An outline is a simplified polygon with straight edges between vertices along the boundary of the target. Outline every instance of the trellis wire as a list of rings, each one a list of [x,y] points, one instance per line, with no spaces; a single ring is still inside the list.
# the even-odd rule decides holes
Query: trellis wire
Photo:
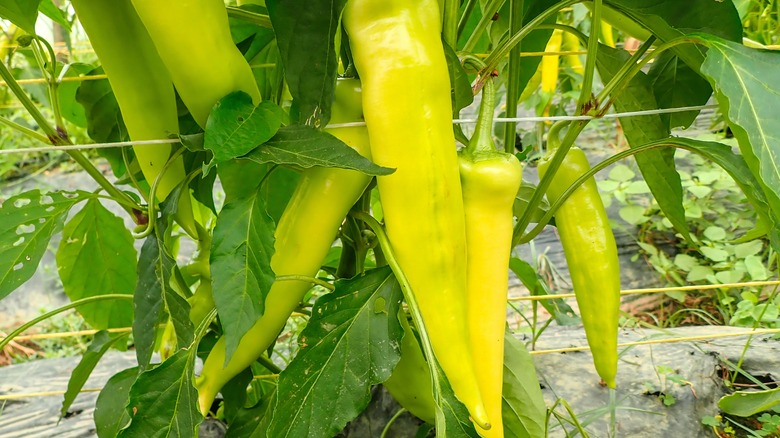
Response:
[[[688,291],[705,290],[725,288],[750,287],[780,285],[780,280],[770,280],[766,281],[742,282],[734,283],[695,285],[668,287],[633,289],[625,289],[620,292],[621,295],[628,295],[662,293],[673,291]],[[554,294],[518,297],[510,297],[507,301],[536,301],[552,299],[570,298],[575,297],[575,293],[567,293],[563,294]]]
[[[780,333],[780,329],[756,329],[740,332],[720,334],[704,335],[681,337],[676,337],[619,343],[617,347],[628,347],[669,343],[675,343],[693,341],[697,341],[735,337],[750,336]],[[64,395],[66,391],[50,391],[0,395],[0,401],[38,397]],[[530,355],[536,355],[585,351],[589,350],[589,346],[582,346],[578,347],[571,347],[529,351]],[[99,392],[103,388],[87,388],[79,391],[80,393],[95,392]],[[254,377],[256,379],[272,378],[276,375],[263,375]]]
[[[494,122],[536,122],[569,120],[574,121],[581,120],[610,119],[626,117],[636,117],[649,115],[675,113],[717,108],[717,105],[701,105],[681,107],[607,114],[601,117],[587,116],[559,116],[537,117],[495,118]],[[129,141],[71,145],[61,146],[48,146],[0,150],[0,155],[45,152],[52,152],[70,150],[98,149],[124,147],[136,145],[168,144],[179,143],[180,139],[161,139],[157,140]],[[366,122],[351,122],[347,123],[330,124],[326,128],[337,128],[365,126]],[[476,119],[454,119],[453,124],[467,124],[476,123]]]
[[[663,293],[673,291],[691,291],[724,288],[751,287],[780,285],[780,280],[769,280],[767,281],[758,281],[718,284],[696,285],[652,288],[632,289],[627,289],[620,291],[621,295],[642,294]],[[40,334],[21,335],[14,338],[15,340],[20,341],[42,339],[49,339],[92,335],[96,334],[99,330],[82,330],[78,331]],[[571,298],[575,296],[572,292],[567,294],[552,294],[535,296],[513,297],[509,297],[507,301],[535,301]],[[128,332],[133,329],[130,327],[106,329],[106,331],[115,333]],[[293,312],[292,316],[299,317],[307,316],[305,314],[297,312]]]

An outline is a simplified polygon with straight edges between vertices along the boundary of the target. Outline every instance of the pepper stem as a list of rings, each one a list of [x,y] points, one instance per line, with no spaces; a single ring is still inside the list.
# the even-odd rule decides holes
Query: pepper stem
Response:
[[[496,152],[496,147],[492,136],[495,105],[495,91],[493,76],[489,74],[483,82],[482,96],[478,118],[474,133],[466,149],[469,154],[484,152]]]

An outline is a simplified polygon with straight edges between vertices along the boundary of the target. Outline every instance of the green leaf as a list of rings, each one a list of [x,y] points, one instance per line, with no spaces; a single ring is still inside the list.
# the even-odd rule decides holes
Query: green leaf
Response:
[[[280,129],[272,139],[254,150],[243,158],[259,163],[271,163],[296,166],[307,168],[317,166],[341,168],[356,170],[369,175],[390,175],[394,170],[376,165],[340,140],[330,134],[308,126],[289,126]]]
[[[64,227],[63,236],[56,254],[58,270],[66,295],[73,301],[88,297],[109,294],[122,294],[133,295],[137,281],[136,262],[137,253],[133,245],[134,239],[122,220],[109,211],[96,199],[90,199],[84,206]],[[130,302],[124,300],[100,301],[80,306],[77,310],[92,327],[100,330],[109,328],[126,327],[133,322],[133,308]]]
[[[83,355],[79,363],[73,370],[70,377],[60,412],[63,417],[67,414],[68,410],[88,379],[95,367],[103,356],[111,347],[115,343],[121,340],[126,341],[129,333],[110,333],[103,330],[96,333],[91,343]]]
[[[693,32],[701,32],[721,37],[733,41],[741,41],[742,35],[742,23],[732,1],[713,2],[709,0],[691,0],[684,2],[680,2],[673,0],[606,0],[605,4],[617,10],[653,33],[663,43]],[[684,44],[672,48],[673,52],[682,59],[690,66],[697,70],[703,59],[703,48],[689,44]]]
[[[747,47],[708,35],[698,35],[710,48],[706,59],[701,68],[702,73],[707,77],[715,90],[716,97],[738,141],[742,154],[750,169],[762,186],[777,225],[780,216],[780,128],[776,122],[776,104],[780,94],[780,88],[776,83],[777,70],[780,65],[780,54],[770,51],[763,51]]]
[[[166,311],[170,316],[173,325],[177,340],[177,344],[179,348],[185,348],[193,343],[195,328],[190,318],[190,304],[186,299],[172,288],[165,288],[164,298]],[[175,265],[174,270],[178,269]]]
[[[96,427],[96,432],[99,438],[116,438],[120,430],[124,428],[130,421],[130,416],[126,409],[129,399],[130,390],[140,372],[138,367],[133,367],[119,372],[110,378],[99,393],[96,402],[96,407],[94,413],[94,419]]]
[[[40,12],[50,18],[55,22],[60,25],[69,32],[71,32],[71,23],[68,19],[67,14],[56,6],[52,0],[40,0],[40,4],[38,8]]]
[[[740,244],[734,246],[735,256],[740,259],[755,255],[760,253],[763,249],[764,244],[759,240],[752,241]]]
[[[253,149],[273,137],[281,126],[284,114],[280,107],[269,101],[263,101],[258,106],[253,105],[251,97],[246,93],[239,91],[227,95],[218,102],[212,110],[206,124],[203,146],[215,155],[211,165],[247,154]]]
[[[470,105],[473,101],[473,94],[470,81],[455,51],[442,39],[443,46],[449,72],[451,88],[451,96],[453,111],[453,117],[458,118],[461,110]]]
[[[62,115],[68,121],[80,127],[87,128],[87,120],[84,107],[77,101],[76,96],[81,85],[79,81],[66,81],[59,84],[57,88],[59,104]],[[66,70],[63,77],[74,78],[87,74],[95,68],[91,65],[82,63],[73,63],[62,67]]]
[[[679,137],[673,137],[657,142],[658,143],[674,145],[694,152],[714,162],[726,171],[734,180],[743,192],[762,220],[772,225],[768,227],[771,241],[776,248],[780,249],[780,230],[776,224],[780,224],[780,216],[773,213],[769,206],[769,202],[760,182],[752,172],[746,157],[733,152],[731,147],[716,142],[702,141]]]
[[[436,417],[436,428],[437,436],[451,438],[480,438],[470,420],[469,413],[467,409],[456,397],[440,365],[435,361],[436,372],[432,377],[438,381],[434,386],[434,396],[438,401]],[[438,395],[436,393],[438,386]]]
[[[229,425],[224,438],[267,438],[267,430],[270,419],[273,413],[271,409],[275,401],[276,392],[274,391],[264,398],[262,402],[250,408],[241,409],[233,421]]]
[[[539,276],[538,272],[528,263],[523,260],[516,257],[511,257],[509,264],[510,270],[520,279],[523,284],[529,291],[532,296],[538,296],[549,295],[550,293],[545,280]],[[562,299],[546,299],[539,302],[556,321],[560,325],[569,325],[578,322],[579,320],[571,307]]]
[[[490,24],[490,35],[491,41],[495,45],[508,36],[511,2],[505,1],[498,13],[498,20]],[[543,52],[552,34],[552,29],[539,29],[532,32],[522,40],[520,46],[523,52]],[[520,64],[520,68],[517,74],[519,90],[524,90],[537,70],[543,57],[525,57]],[[557,0],[536,0],[523,2],[523,18],[522,23],[526,24],[557,2]],[[555,24],[556,17],[554,15],[540,24],[547,25]],[[505,67],[501,67],[502,77],[506,74]]]
[[[718,241],[725,240],[727,236],[726,230],[720,227],[716,226],[708,226],[703,232],[704,236],[711,241]]]
[[[36,34],[35,26],[37,19],[40,0],[0,0],[0,18],[6,19],[25,31],[30,34]]]
[[[660,207],[675,228],[687,241],[691,239],[683,207],[682,184],[674,162],[674,150],[655,150],[634,156],[643,176]],[[615,100],[615,107],[618,112],[627,112],[653,109],[658,108],[649,79],[643,72],[639,72],[618,95],[612,96]],[[669,131],[658,115],[645,115],[636,117],[621,118],[620,122],[630,146],[635,148],[651,141],[669,137]],[[597,68],[604,81],[609,81],[630,57],[628,52],[600,44],[597,56]]]
[[[728,259],[728,252],[722,249],[711,247],[703,246],[698,249],[704,256],[715,262],[719,262],[724,261]]]
[[[230,358],[241,339],[247,331],[265,311],[265,298],[275,278],[269,263],[274,252],[274,236],[275,224],[266,212],[262,197],[256,192],[249,196],[233,200],[225,205],[219,214],[214,232],[210,261],[213,284],[213,297],[222,323],[226,338],[226,361]]]
[[[712,93],[712,89],[708,82],[693,69],[685,63],[671,51],[666,51],[656,58],[647,74],[651,81],[653,93],[660,108],[677,108],[702,105],[707,102]],[[685,129],[691,125],[701,111],[695,111],[677,112],[659,115],[665,128],[670,129],[681,127]]]
[[[312,310],[312,316],[299,338],[300,352],[280,375],[277,390],[277,402],[267,435],[275,437],[330,437],[342,430],[347,423],[363,411],[370,401],[370,387],[386,380],[400,357],[400,343],[402,328],[397,317],[402,297],[401,289],[388,266],[369,271],[353,279],[336,282],[336,291],[318,298]]]
[[[520,188],[515,198],[513,205],[513,215],[519,218],[523,215],[529,204],[529,202],[536,189],[536,185],[527,181],[523,180]],[[550,206],[546,199],[542,199],[532,214],[531,219],[531,223],[538,223],[549,210]]]
[[[198,394],[193,384],[194,352],[186,350],[180,350],[154,369],[143,372],[132,386],[127,409],[132,413],[130,425],[119,433],[118,438],[190,438],[198,435],[196,431],[203,418],[198,409],[197,402]]]
[[[707,281],[711,279],[714,275],[714,271],[708,266],[702,266],[700,265],[691,267],[686,277],[686,281],[690,282]]]
[[[85,80],[81,82],[75,95],[75,100],[83,106],[87,124],[87,132],[90,138],[97,142],[113,142],[127,140],[128,136],[117,101],[107,79]],[[105,74],[101,66],[88,72],[85,77],[101,75]]]
[[[99,143],[125,141],[129,139],[128,133],[123,121],[118,104],[107,79],[87,80],[81,81],[75,95],[76,101],[83,106],[87,130],[87,133],[92,140]],[[125,174],[125,166],[120,148],[102,148],[97,150],[98,155],[108,160],[115,175],[120,176]],[[102,67],[97,67],[83,76],[104,75]]]
[[[544,436],[546,427],[546,414],[547,410],[535,370],[535,366],[532,357],[528,352],[524,344],[515,338],[508,330],[505,335],[504,350],[504,372],[502,416],[504,424],[505,436],[509,438],[531,438]]]
[[[138,262],[138,279],[133,302],[135,313],[135,318],[133,322],[133,335],[135,344],[137,361],[142,371],[150,364],[156,337],[157,325],[161,322],[164,306],[164,296],[169,293],[171,279],[175,262],[162,242],[154,232],[144,241]]]
[[[44,194],[37,190],[31,190],[5,200],[0,208],[0,299],[6,296],[30,278],[35,272],[42,257],[47,249],[51,237],[60,230],[71,207],[77,203],[95,196],[86,192],[52,192]]]
[[[346,0],[308,2],[304,8],[297,0],[268,0],[267,5],[269,14],[274,30],[290,93],[293,97],[293,112],[298,114],[297,120],[314,127],[324,127],[330,119],[330,110],[333,97],[337,70],[339,59],[335,43],[337,34],[340,30],[339,22]]]
[[[769,410],[780,403],[780,387],[768,390],[760,391],[739,391],[733,394],[727,395],[721,398],[718,403],[718,407],[727,414],[743,417],[749,417],[761,412]]]

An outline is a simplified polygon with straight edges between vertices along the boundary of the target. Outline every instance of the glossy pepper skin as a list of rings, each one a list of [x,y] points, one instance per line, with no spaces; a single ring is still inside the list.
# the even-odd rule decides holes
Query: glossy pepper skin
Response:
[[[261,101],[260,93],[249,65],[232,41],[226,9],[223,0],[131,0],[139,14],[172,78],[177,91],[197,123],[204,128],[211,109],[222,98],[233,91],[243,91],[251,96],[256,105]]]
[[[489,429],[490,421],[486,414],[475,373],[468,335],[466,296],[466,242],[465,222],[456,148],[452,125],[452,112],[448,71],[442,44],[439,8],[437,0],[349,0],[345,7],[343,19],[350,43],[354,63],[363,84],[363,102],[374,162],[397,170],[391,175],[378,177],[377,181],[387,232],[397,260],[406,276],[415,295],[435,354],[456,395],[468,409],[475,422]]]
[[[465,215],[467,251],[467,285],[469,313],[468,319],[471,344],[475,367],[485,407],[493,425],[488,431],[477,426],[477,431],[481,436],[491,438],[504,436],[502,420],[502,400],[504,357],[504,343],[508,286],[508,270],[514,221],[512,208],[522,181],[522,168],[518,159],[513,155],[496,149],[492,136],[492,124],[495,98],[493,81],[490,77],[485,83],[478,122],[473,136],[468,146],[459,153],[459,160]]]
[[[179,132],[175,94],[171,79],[146,30],[129,0],[73,0],[72,4],[82,26],[86,32],[107,76],[120,109],[131,140],[151,140],[162,139]],[[146,181],[152,185],[162,170],[171,154],[171,144],[133,146],[134,151]],[[161,202],[185,178],[184,159],[178,158],[165,172],[157,187],[156,196]],[[195,235],[190,196],[181,196],[177,220],[191,235]]]
[[[555,214],[555,221],[571,275],[574,291],[597,372],[609,388],[616,388],[617,356],[617,340],[620,300],[620,276],[617,246],[594,178],[590,178],[567,198]],[[575,147],[568,152],[546,193],[550,202],[555,203],[574,181],[591,168],[583,151]],[[540,176],[546,174],[550,163],[546,158],[539,165]]]
[[[275,233],[275,251],[271,260],[271,266],[276,276],[295,275],[315,277],[332,245],[343,219],[368,186],[371,177],[356,171],[332,168],[316,167],[303,171],[297,186],[277,225]],[[223,337],[216,343],[205,362],[202,373],[196,379],[200,410],[205,415],[208,411],[216,395],[225,383],[249,366],[261,356],[277,338],[291,314],[311,287],[310,283],[302,281],[277,281],[272,286],[266,298],[264,314],[243,337],[229,362],[225,366],[225,341]],[[336,99],[332,108],[331,123],[359,122],[362,118],[359,80],[340,80],[336,87]],[[370,159],[368,136],[364,127],[326,129],[327,131]]]
[[[417,417],[431,424],[435,423],[436,405],[433,395],[433,388],[428,364],[417,339],[411,328],[405,312],[401,311],[398,316],[404,331],[404,335],[401,346],[401,357],[390,377],[382,384],[401,406]]]

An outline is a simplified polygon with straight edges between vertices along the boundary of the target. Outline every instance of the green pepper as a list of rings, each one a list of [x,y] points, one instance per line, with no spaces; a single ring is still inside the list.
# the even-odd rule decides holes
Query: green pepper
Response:
[[[489,76],[484,84],[479,116],[474,135],[466,148],[461,151],[459,162],[465,212],[467,252],[467,283],[470,338],[477,376],[486,410],[493,428],[486,430],[477,426],[478,433],[484,437],[503,437],[502,410],[504,347],[508,285],[508,270],[513,229],[513,205],[522,180],[522,168],[518,159],[513,155],[496,149],[492,136],[492,127],[495,97],[493,81]]]
[[[150,38],[129,0],[72,0],[72,4],[82,26],[86,32],[107,76],[121,112],[131,140],[151,140],[164,139],[179,132],[175,94],[171,79]],[[167,144],[137,146],[133,147],[144,177],[151,186],[170,157],[172,146]],[[178,158],[167,169],[157,186],[156,197],[162,201],[185,178],[184,159]],[[192,236],[196,235],[190,197],[182,196],[179,201],[177,220]]]
[[[436,405],[433,395],[433,388],[428,364],[425,358],[420,345],[408,321],[406,314],[403,310],[399,313],[399,319],[404,331],[404,335],[401,346],[401,357],[390,377],[382,384],[401,406],[417,417],[431,424],[435,423]]]
[[[345,7],[343,20],[349,40],[354,63],[363,84],[363,105],[371,143],[372,157],[377,164],[397,169],[393,174],[376,178],[388,235],[398,263],[407,277],[416,299],[435,354],[456,395],[465,405],[476,423],[486,429],[491,426],[481,398],[469,341],[466,298],[466,236],[463,203],[453,129],[449,76],[441,36],[441,19],[437,0],[349,0]]]
[[[295,191],[281,217],[275,232],[275,251],[271,260],[271,267],[277,276],[299,275],[310,277],[315,276],[327,254],[346,215],[368,186],[371,177],[356,171],[332,168],[315,167],[303,171]],[[199,392],[199,405],[203,415],[207,413],[216,395],[225,383],[256,361],[275,341],[291,314],[298,306],[311,285],[307,281],[289,280],[274,282],[266,298],[265,312],[243,337],[229,362],[225,365],[225,338],[220,338],[207,357],[201,374],[196,380],[196,386]],[[363,118],[359,98],[355,98],[355,94],[360,92],[360,83],[355,80],[339,80],[336,86],[336,100],[332,108],[331,123],[342,123],[359,121]],[[368,138],[365,127],[345,127],[326,130],[366,157],[370,157]]]
[[[617,359],[617,338],[620,302],[620,275],[618,253],[614,236],[594,178],[589,178],[566,199],[554,215],[556,224],[571,276],[574,291],[596,370],[609,388],[616,388]],[[583,150],[574,147],[569,150],[560,166],[555,173],[546,194],[551,203],[556,203],[578,178],[591,169]],[[559,139],[555,125],[547,138],[552,150],[557,148]],[[542,177],[547,173],[550,161],[549,155],[539,163],[539,172]]]
[[[233,91],[243,91],[251,96],[255,104],[261,101],[260,93],[249,65],[232,41],[226,9],[223,0],[190,0],[186,1],[166,0],[132,0],[138,13],[172,78],[180,97],[198,124],[204,128],[212,107],[222,98]]]

